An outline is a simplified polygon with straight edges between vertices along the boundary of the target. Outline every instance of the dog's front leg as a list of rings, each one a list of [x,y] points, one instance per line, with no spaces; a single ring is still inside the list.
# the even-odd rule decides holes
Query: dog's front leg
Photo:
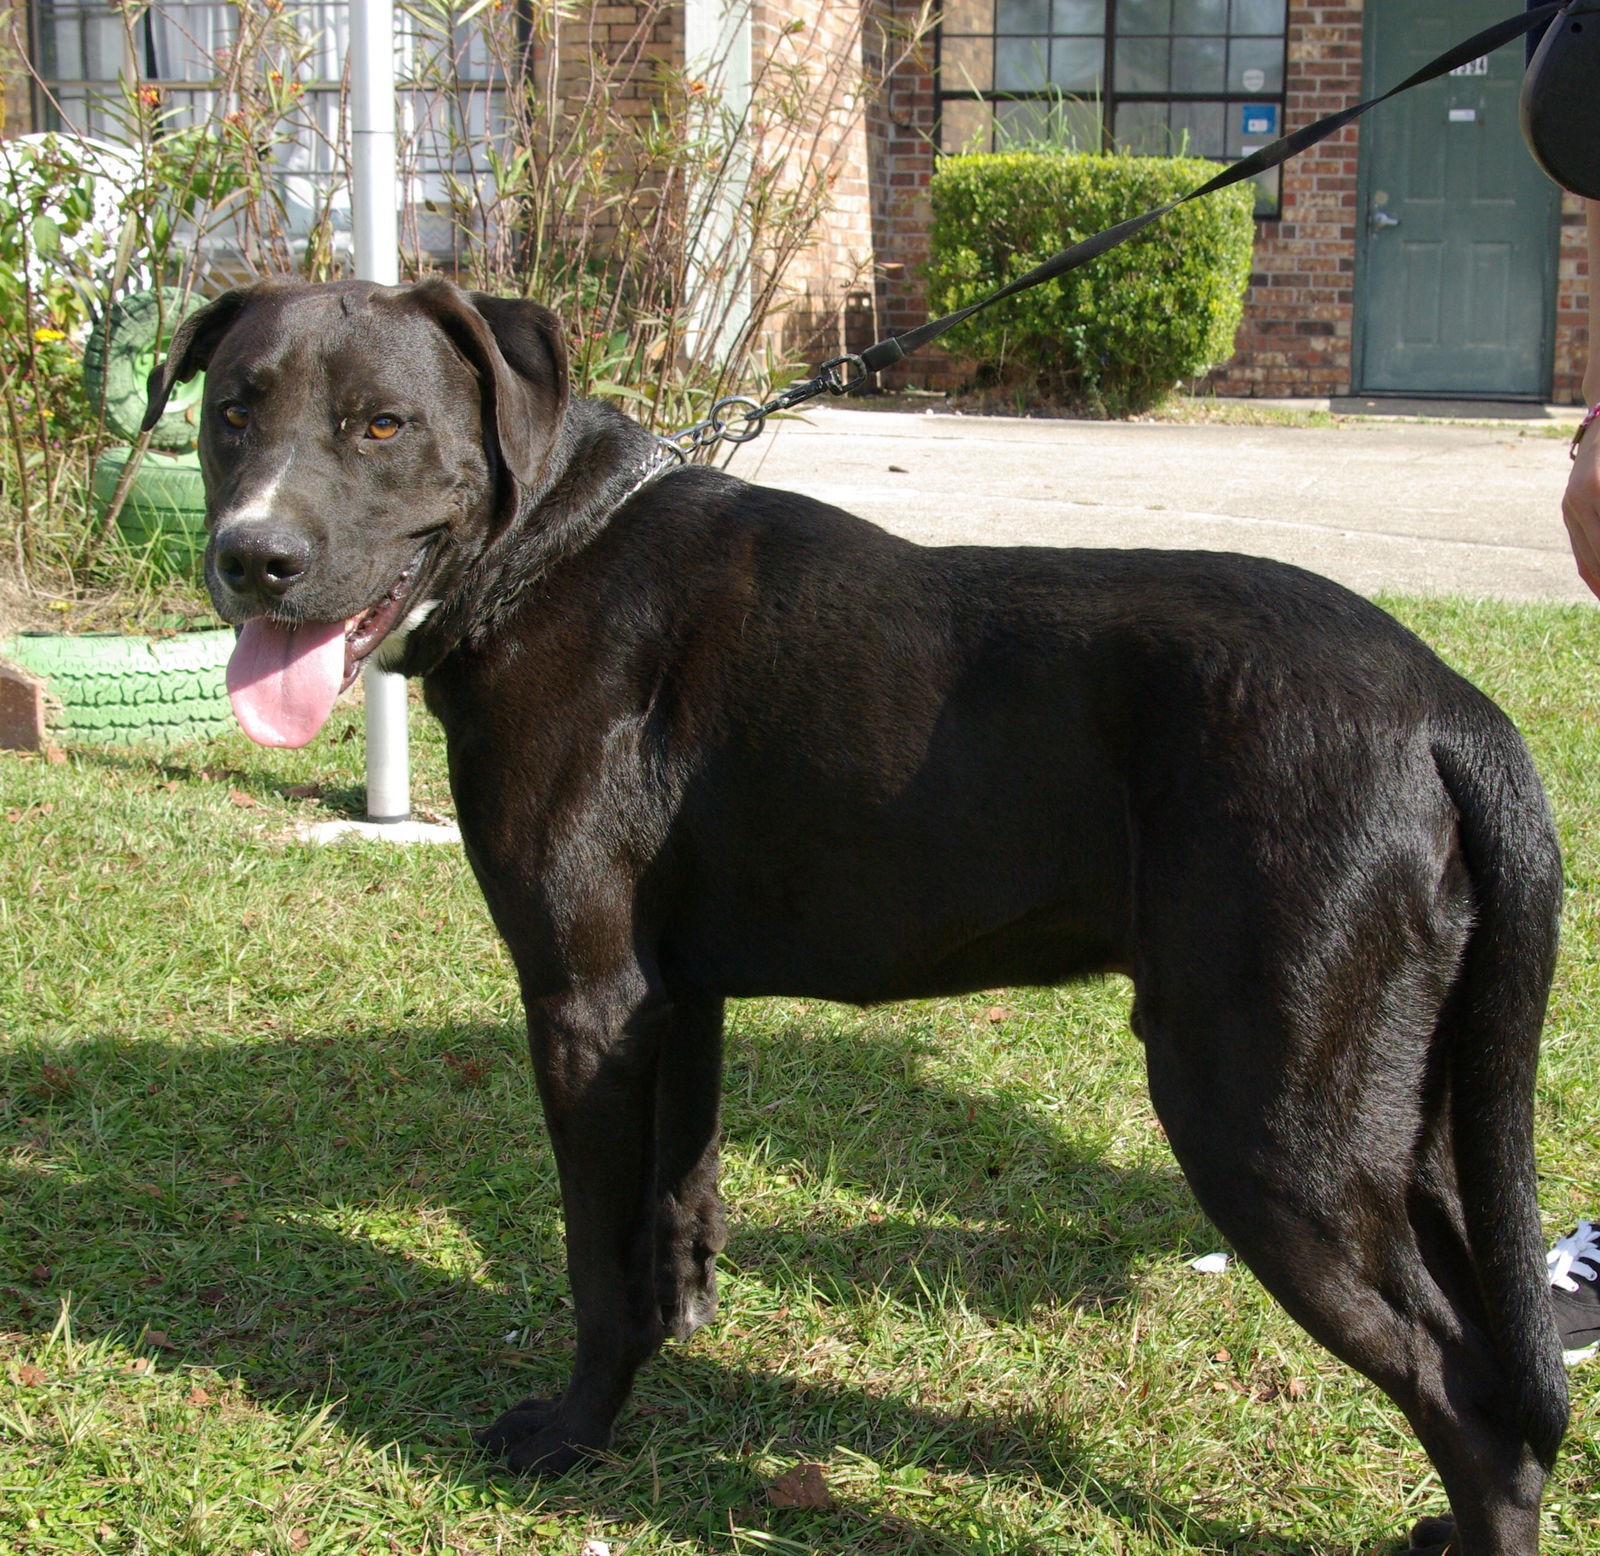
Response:
[[[697,993],[676,998],[660,1042],[656,1094],[656,1280],[658,1309],[665,1332],[682,1341],[713,1317],[716,1305],[715,1259],[727,1241],[725,1217],[717,1189],[722,1056],[723,1001]]]
[[[603,988],[592,984],[556,998],[527,999],[530,1046],[559,1175],[565,1217],[569,1278],[574,1298],[577,1342],[572,1378],[559,1400],[524,1399],[477,1436],[483,1446],[504,1456],[513,1468],[561,1474],[586,1453],[605,1448],[637,1368],[659,1347],[665,1334],[655,1283],[656,1082],[662,1035],[670,1016],[671,1003],[636,976]]]

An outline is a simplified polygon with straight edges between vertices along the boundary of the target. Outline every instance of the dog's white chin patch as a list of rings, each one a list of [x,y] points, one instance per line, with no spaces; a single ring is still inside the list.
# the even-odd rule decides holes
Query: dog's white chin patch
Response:
[[[254,741],[265,746],[297,748],[306,744],[321,730],[346,680],[346,634],[351,622],[313,623],[290,626],[257,617],[244,625],[227,666],[226,680],[231,706],[243,730]]]
[[[408,635],[424,622],[440,603],[436,598],[419,602],[406,616],[383,640],[372,654],[369,661],[379,669],[389,670],[400,662]]]

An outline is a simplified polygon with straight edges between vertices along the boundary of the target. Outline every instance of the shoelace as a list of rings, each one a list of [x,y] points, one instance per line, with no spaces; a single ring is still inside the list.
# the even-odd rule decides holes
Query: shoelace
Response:
[[[1547,1255],[1550,1285],[1575,1294],[1580,1288],[1579,1281],[1600,1281],[1600,1230],[1588,1222],[1581,1222],[1573,1233],[1559,1240]]]

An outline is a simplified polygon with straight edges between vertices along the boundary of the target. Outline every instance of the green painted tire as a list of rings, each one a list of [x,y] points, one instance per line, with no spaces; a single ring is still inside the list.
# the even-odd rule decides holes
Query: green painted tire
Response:
[[[98,745],[174,744],[211,738],[234,728],[224,682],[225,668],[236,638],[231,628],[178,634],[163,638],[109,634],[60,635],[23,633],[0,641],[0,656],[43,680],[51,707],[48,719],[53,730],[71,743]]]
[[[117,519],[118,529],[137,562],[146,562],[160,574],[199,576],[206,542],[204,486],[196,453],[163,454],[154,450],[147,452],[137,471]],[[95,509],[103,517],[124,474],[132,449],[113,448],[105,450],[96,461],[92,480]]]
[[[83,356],[83,384],[91,409],[99,410],[103,394],[105,425],[117,436],[133,443],[140,435],[147,402],[147,383],[150,372],[164,358],[166,345],[183,317],[202,301],[169,287],[158,290],[132,293],[111,303],[88,337]],[[165,410],[151,436],[151,446],[172,452],[193,449],[198,438],[198,418],[204,383],[203,373],[183,385],[175,385]]]

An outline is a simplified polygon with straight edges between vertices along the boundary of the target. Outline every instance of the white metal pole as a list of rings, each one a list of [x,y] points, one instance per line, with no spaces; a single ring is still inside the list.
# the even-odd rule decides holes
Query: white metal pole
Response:
[[[352,162],[352,228],[355,276],[388,286],[399,282],[393,0],[350,0],[349,64],[351,87]],[[364,672],[367,795],[367,821],[404,822],[410,815],[406,680],[401,676],[369,666]]]

